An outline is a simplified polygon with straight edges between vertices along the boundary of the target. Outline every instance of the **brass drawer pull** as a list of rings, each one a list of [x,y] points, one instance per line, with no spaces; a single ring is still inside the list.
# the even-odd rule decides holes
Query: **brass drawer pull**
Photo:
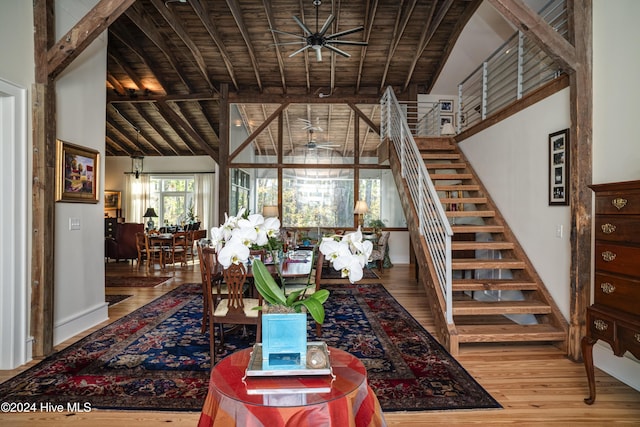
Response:
[[[615,286],[610,283],[606,282],[600,284],[600,286],[603,293],[608,294],[612,294],[615,290],[616,289]]]
[[[612,204],[619,210],[626,206],[627,202],[627,199],[621,198],[617,198],[612,200]]]
[[[635,333],[634,336],[636,340],[636,341],[640,342],[640,333]]]
[[[611,234],[616,231],[616,226],[612,224],[608,223],[601,225],[602,232],[605,234]]]
[[[601,253],[601,255],[604,261],[609,262],[615,260],[616,256],[616,254],[610,251],[606,251]]]
[[[598,319],[593,322],[595,327],[598,331],[605,331],[608,329],[608,325],[605,321]]]

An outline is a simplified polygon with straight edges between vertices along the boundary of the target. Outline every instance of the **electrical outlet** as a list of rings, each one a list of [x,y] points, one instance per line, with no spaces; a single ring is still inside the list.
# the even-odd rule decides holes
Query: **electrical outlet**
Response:
[[[556,228],[556,237],[559,238],[563,238],[563,225],[559,224]]]

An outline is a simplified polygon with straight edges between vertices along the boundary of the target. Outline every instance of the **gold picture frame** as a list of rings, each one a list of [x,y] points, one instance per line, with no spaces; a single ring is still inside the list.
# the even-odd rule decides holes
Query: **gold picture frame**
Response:
[[[99,199],[99,186],[98,184],[100,176],[99,172],[100,156],[98,151],[70,143],[60,140],[56,140],[56,202],[62,202],[85,203],[98,203]]]
[[[121,192],[119,191],[105,190],[104,195],[104,210],[112,210],[121,209]]]

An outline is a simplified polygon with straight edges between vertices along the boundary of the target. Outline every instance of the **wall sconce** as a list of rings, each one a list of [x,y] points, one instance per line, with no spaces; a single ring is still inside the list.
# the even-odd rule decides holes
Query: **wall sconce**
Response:
[[[147,222],[147,230],[153,230],[155,226],[154,223],[153,218],[157,218],[158,216],[156,213],[154,208],[148,208],[143,216],[145,218],[150,218]]]
[[[359,200],[358,202],[357,200],[354,210],[354,214],[358,214],[358,223],[360,227],[362,227],[364,222],[364,214],[368,212],[368,206],[365,200]]]
[[[132,166],[131,172],[135,177],[137,180],[140,176],[140,175],[143,171],[143,162],[144,156],[140,155],[134,155],[136,156],[131,156]]]
[[[272,205],[264,205],[262,209],[262,213],[263,217],[267,218],[270,217],[278,217],[279,213],[278,206]]]

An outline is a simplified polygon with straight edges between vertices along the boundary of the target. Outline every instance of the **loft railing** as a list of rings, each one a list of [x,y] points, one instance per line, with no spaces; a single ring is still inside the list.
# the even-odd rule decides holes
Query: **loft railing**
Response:
[[[413,137],[411,128],[406,120],[406,109],[398,101],[391,88],[387,88],[381,100],[381,139],[388,138],[393,144],[400,160],[401,175],[406,181],[418,218],[418,226],[420,234],[424,236],[435,268],[435,272],[446,302],[446,322],[453,323],[452,308],[452,294],[451,238],[453,234],[441,203]]]
[[[458,85],[458,108],[456,120],[458,132],[470,127],[549,81],[560,76],[562,72],[555,62],[534,42],[528,38],[521,32],[517,32],[465,79]],[[561,35],[568,38],[568,14],[565,0],[550,0],[539,12],[540,16]]]

